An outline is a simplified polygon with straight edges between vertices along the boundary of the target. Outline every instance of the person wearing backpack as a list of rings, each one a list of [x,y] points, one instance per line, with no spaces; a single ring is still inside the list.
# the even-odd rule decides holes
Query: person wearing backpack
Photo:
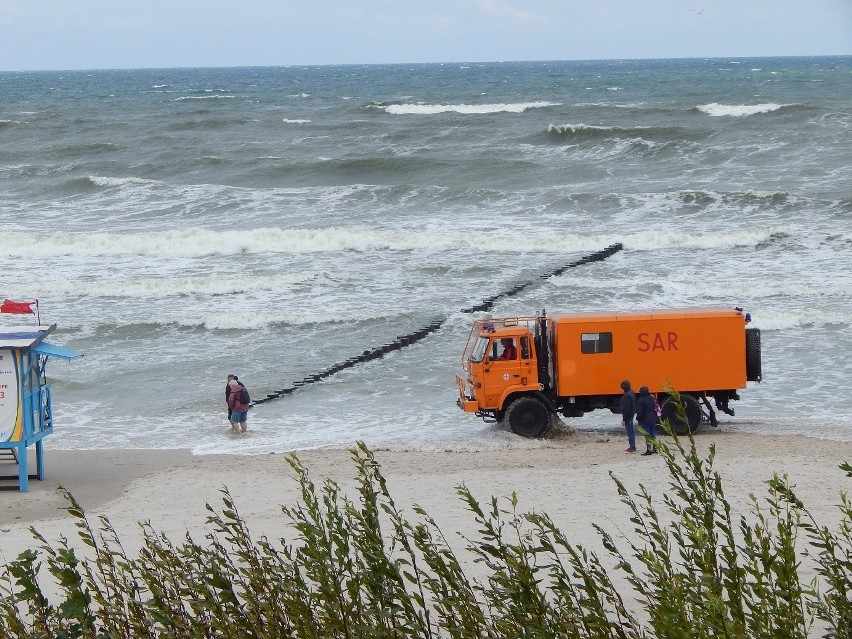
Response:
[[[225,396],[226,404],[228,404],[230,393],[230,384],[231,380],[236,380],[242,388],[244,385],[239,381],[237,376],[230,373],[227,377],[226,383]],[[228,421],[230,422],[231,413],[231,409],[229,405],[228,410]]]
[[[651,455],[657,452],[655,446],[656,437],[655,435],[656,425],[659,418],[656,409],[656,402],[654,396],[650,394],[647,386],[641,386],[639,394],[636,403],[636,416],[638,424],[648,433],[649,438],[646,443],[646,451],[641,454],[645,456]]]
[[[244,385],[235,378],[228,382],[229,391],[228,402],[228,407],[230,412],[229,419],[233,433],[247,432],[247,414],[250,403],[250,397],[248,392]]]

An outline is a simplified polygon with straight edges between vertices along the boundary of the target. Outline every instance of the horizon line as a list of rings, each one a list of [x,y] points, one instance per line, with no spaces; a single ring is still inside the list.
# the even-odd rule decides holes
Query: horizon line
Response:
[[[256,64],[241,64],[229,66],[215,65],[140,66],[114,67],[45,68],[11,69],[0,69],[0,73],[65,72],[121,71],[145,71],[223,69],[262,69],[285,68],[327,67],[403,66],[408,65],[424,66],[429,65],[455,65],[472,64],[476,65],[499,64],[589,62],[628,62],[682,60],[741,60],[831,58],[852,58],[852,54],[807,54],[805,55],[719,55],[697,56],[614,58],[538,59],[520,60],[460,60],[417,62],[366,62],[320,63]]]

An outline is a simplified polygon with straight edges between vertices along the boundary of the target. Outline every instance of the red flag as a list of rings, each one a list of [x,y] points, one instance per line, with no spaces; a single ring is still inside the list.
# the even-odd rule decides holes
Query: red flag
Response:
[[[21,314],[35,314],[31,307],[36,301],[26,302],[16,302],[8,299],[4,299],[2,305],[0,305],[0,313]]]

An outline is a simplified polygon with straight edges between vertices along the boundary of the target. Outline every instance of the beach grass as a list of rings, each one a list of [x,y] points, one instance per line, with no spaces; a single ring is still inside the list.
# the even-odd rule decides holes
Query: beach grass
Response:
[[[479,500],[466,486],[457,486],[458,497],[475,521],[477,534],[465,537],[462,552],[453,550],[444,532],[424,509],[414,506],[415,519],[403,516],[372,452],[360,443],[350,451],[356,474],[356,491],[347,492],[329,478],[317,484],[295,454],[287,457],[299,487],[299,501],[281,508],[291,539],[255,538],[226,488],[219,507],[209,505],[204,538],[172,540],[143,521],[141,549],[128,552],[106,517],[91,520],[70,493],[67,510],[76,522],[79,544],[63,538],[53,544],[31,527],[34,546],[3,567],[0,582],[0,637],[29,638],[340,638],[655,637],[848,637],[852,635],[852,505],[841,493],[838,523],[830,527],[815,521],[785,477],[776,475],[755,490],[741,516],[726,498],[721,478],[714,469],[715,446],[702,456],[691,438],[671,437],[672,444],[656,442],[669,476],[669,491],[657,497],[640,485],[632,490],[610,472],[634,529],[626,536],[595,525],[605,554],[571,543],[546,513],[524,512],[516,495]],[[471,577],[465,567],[477,563],[485,576]],[[852,477],[852,467],[845,463],[840,469]]]

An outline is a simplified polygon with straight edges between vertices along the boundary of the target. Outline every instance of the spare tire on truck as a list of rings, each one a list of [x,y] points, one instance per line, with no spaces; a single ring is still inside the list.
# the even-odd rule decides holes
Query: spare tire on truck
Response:
[[[756,328],[748,328],[745,330],[746,344],[746,375],[747,381],[755,381],[760,382],[762,377],[761,352],[761,338],[760,329]]]
[[[512,432],[518,435],[530,438],[536,438],[542,436],[547,430],[550,420],[550,413],[547,407],[538,399],[528,396],[522,396],[512,402],[505,412],[503,420],[509,427]]]
[[[678,411],[678,407],[673,397],[669,396],[664,400],[661,406],[661,420],[668,420],[672,431],[679,436],[687,435],[690,433],[695,433],[701,425],[702,413],[701,407],[696,397],[688,394],[680,394],[680,400],[683,405],[685,414],[681,416]]]

